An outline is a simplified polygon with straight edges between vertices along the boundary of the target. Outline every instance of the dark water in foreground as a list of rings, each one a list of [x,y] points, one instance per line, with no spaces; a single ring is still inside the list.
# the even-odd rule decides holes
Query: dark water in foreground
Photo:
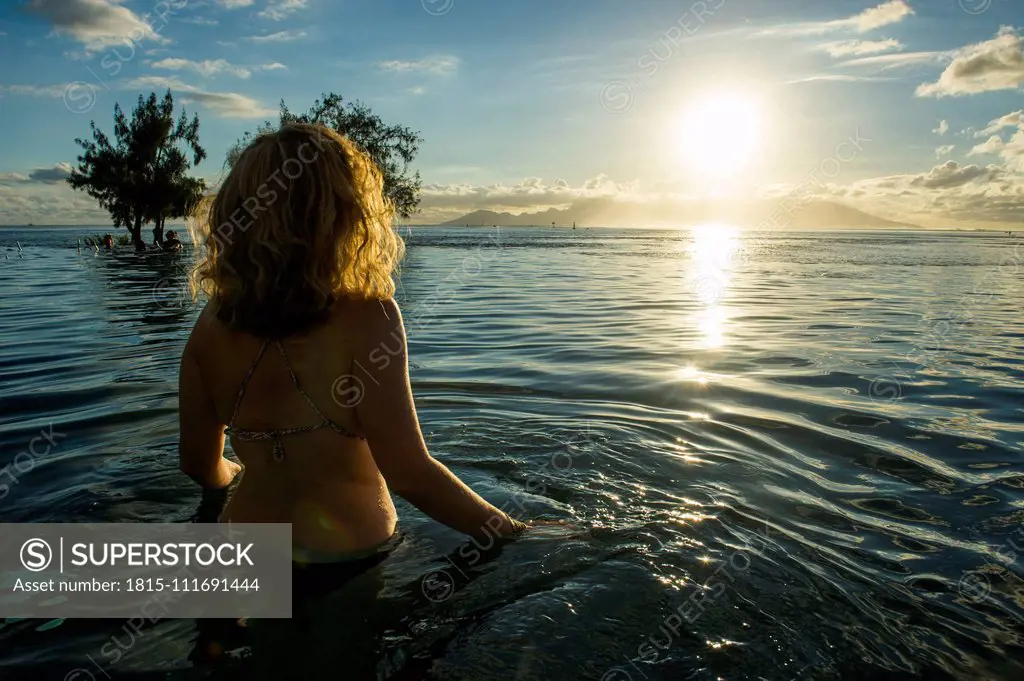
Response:
[[[495,679],[870,679],[1024,679],[1024,328],[1024,247],[1006,234],[930,233],[797,233],[762,235],[719,229],[652,231],[429,228],[411,234],[400,294],[409,328],[417,404],[433,453],[484,495],[530,516],[569,519],[580,531],[537,532],[472,565],[454,566],[443,557],[463,545],[460,537],[401,506],[406,539],[382,566],[374,625],[382,678]],[[176,471],[176,372],[178,357],[197,309],[179,296],[186,259],[164,257],[145,266],[133,256],[75,255],[72,230],[0,232],[0,324],[0,466],[10,463],[42,429],[64,435],[0,500],[0,521],[189,521],[199,505],[198,489]],[[0,626],[0,678],[203,678],[188,659],[198,635],[195,621],[162,621],[129,641],[120,621],[9,621]],[[243,648],[231,651],[228,678],[247,678]],[[328,648],[346,635],[327,629],[309,634]],[[100,651],[114,639],[125,648],[117,661]],[[324,678],[345,678],[344,666],[320,668]],[[18,238],[26,252],[2,251]]]

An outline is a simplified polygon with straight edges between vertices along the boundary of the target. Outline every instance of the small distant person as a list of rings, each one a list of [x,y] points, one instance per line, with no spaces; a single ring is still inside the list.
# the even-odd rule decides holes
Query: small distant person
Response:
[[[166,235],[163,245],[163,250],[174,252],[182,250],[182,244],[178,238],[175,231],[171,230]]]
[[[114,246],[114,242],[112,237],[109,233],[103,236],[103,246],[108,250],[113,250]]]

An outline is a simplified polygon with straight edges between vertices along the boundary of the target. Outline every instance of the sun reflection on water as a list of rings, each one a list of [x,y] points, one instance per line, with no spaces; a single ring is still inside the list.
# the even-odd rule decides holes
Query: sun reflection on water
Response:
[[[690,248],[691,278],[690,289],[698,304],[698,310],[695,316],[696,325],[701,334],[702,345],[706,349],[717,349],[725,346],[728,317],[728,309],[723,303],[728,297],[734,260],[741,246],[738,230],[730,225],[718,223],[709,223],[697,226],[692,229],[693,240]]]

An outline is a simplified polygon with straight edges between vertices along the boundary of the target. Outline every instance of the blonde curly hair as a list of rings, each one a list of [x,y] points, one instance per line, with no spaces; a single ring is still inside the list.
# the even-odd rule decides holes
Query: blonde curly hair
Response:
[[[194,243],[206,247],[190,278],[193,294],[206,293],[219,319],[237,329],[262,337],[281,337],[298,333],[326,320],[333,302],[343,297],[364,300],[384,300],[394,295],[393,273],[405,251],[403,242],[392,226],[394,208],[384,196],[382,174],[369,156],[344,136],[322,125],[290,123],[273,132],[258,135],[241,153],[217,194],[203,202],[189,224]]]

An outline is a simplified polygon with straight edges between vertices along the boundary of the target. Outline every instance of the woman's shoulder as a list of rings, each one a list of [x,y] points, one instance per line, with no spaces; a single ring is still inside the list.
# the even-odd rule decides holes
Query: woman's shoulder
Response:
[[[329,322],[332,326],[371,340],[381,336],[386,336],[401,328],[402,324],[401,312],[398,303],[392,298],[371,300],[365,299],[352,299],[344,298],[333,304]]]

